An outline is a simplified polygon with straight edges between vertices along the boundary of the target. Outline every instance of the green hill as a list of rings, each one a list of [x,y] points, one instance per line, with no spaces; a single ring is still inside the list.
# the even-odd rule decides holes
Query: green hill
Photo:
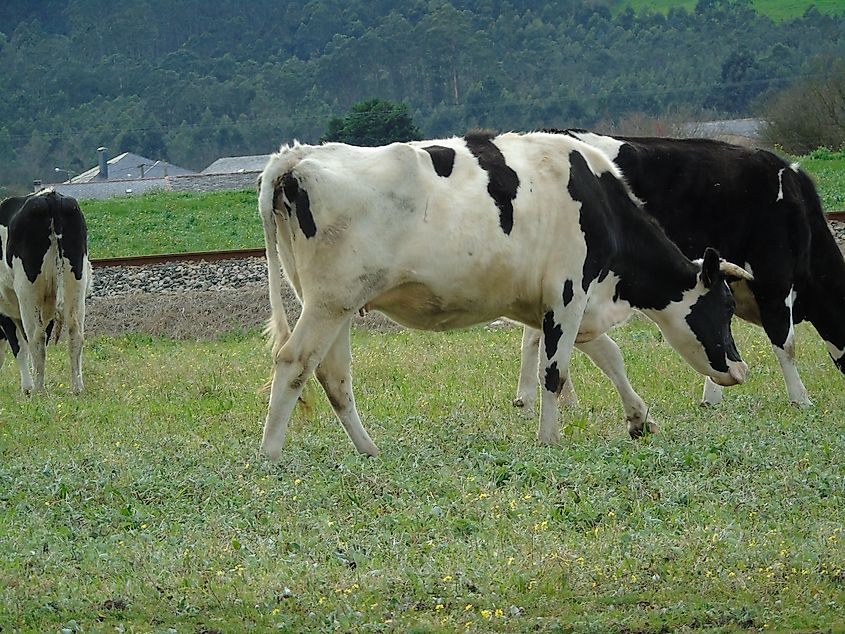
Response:
[[[751,0],[749,4],[761,15],[766,16],[776,21],[786,20],[802,16],[807,9],[814,5],[819,12],[831,15],[842,15],[845,11],[845,3],[841,0]],[[614,12],[620,12],[630,6],[635,12],[650,11],[666,13],[673,8],[684,8],[691,12],[696,8],[697,0],[623,0],[615,3]]]
[[[264,154],[291,140],[318,141],[332,117],[345,115],[354,104],[375,98],[407,105],[414,122],[425,137],[460,134],[473,127],[520,130],[548,127],[595,127],[631,116],[680,116],[694,120],[756,116],[762,103],[802,79],[818,75],[845,58],[845,16],[803,11],[806,2],[759,0],[767,15],[757,14],[745,0],[701,0],[688,11],[611,11],[613,0],[561,0],[552,3],[500,0],[256,0],[246,3],[236,0],[145,0],[102,4],[99,11],[78,0],[3,0],[0,7],[0,190],[28,190],[35,178],[49,183],[60,171],[82,172],[96,163],[96,147],[107,146],[113,156],[126,151],[199,171],[221,156]],[[788,10],[800,17],[775,21],[765,16]],[[825,8],[841,7],[842,1],[827,0]]]

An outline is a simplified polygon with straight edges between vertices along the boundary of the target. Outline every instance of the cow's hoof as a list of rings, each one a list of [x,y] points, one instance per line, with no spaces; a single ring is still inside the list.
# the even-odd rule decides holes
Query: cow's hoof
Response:
[[[649,417],[644,423],[641,421],[628,421],[628,432],[631,439],[635,440],[648,435],[659,433],[659,426]]]
[[[271,463],[276,464],[280,462],[281,456],[281,448],[277,449],[269,449],[262,445],[262,446],[259,450],[259,457],[265,459]]]
[[[560,444],[561,440],[561,436],[560,431],[556,433],[538,435],[538,441],[541,445],[550,446],[555,446]]]
[[[359,453],[365,456],[375,458],[380,454],[380,450],[376,445],[371,443],[369,446],[362,448],[358,449]]]
[[[524,397],[517,397],[512,401],[512,405],[524,416],[529,417],[533,415],[534,411],[534,401],[525,399]]]

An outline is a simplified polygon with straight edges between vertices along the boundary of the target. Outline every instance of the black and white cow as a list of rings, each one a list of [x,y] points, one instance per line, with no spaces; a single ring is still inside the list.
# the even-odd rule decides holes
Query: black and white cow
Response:
[[[81,358],[84,332],[85,298],[91,280],[91,269],[87,253],[87,230],[84,218],[76,200],[49,189],[29,196],[8,198],[0,202],[0,325],[5,341],[0,351],[8,344],[16,358],[24,391],[43,392],[47,341],[54,326],[57,332],[67,325],[72,389],[76,394],[83,390]],[[30,371],[30,362],[34,371],[34,381]]]
[[[315,371],[335,413],[359,452],[374,455],[379,451],[361,424],[352,393],[349,335],[351,319],[358,311],[376,309],[410,328],[437,330],[461,328],[504,316],[543,331],[543,361],[538,372],[543,387],[538,438],[545,444],[560,439],[556,396],[566,380],[573,343],[601,339],[604,332],[638,308],[657,323],[668,341],[693,367],[723,386],[743,382],[747,369],[736,350],[730,331],[733,302],[722,271],[738,269],[708,249],[700,263],[690,262],[637,205],[612,162],[594,148],[567,136],[543,133],[498,135],[478,130],[464,137],[364,148],[340,144],[283,146],[269,161],[259,180],[259,209],[263,224],[267,253],[274,368],[261,452],[275,461],[280,457],[289,418],[307,379]],[[290,331],[282,301],[282,268],[304,306],[294,329]]]
[[[668,235],[689,258],[711,245],[727,260],[743,264],[755,279],[731,281],[738,316],[764,328],[783,371],[789,401],[802,406],[812,405],[795,365],[795,341],[793,324],[808,320],[822,337],[837,368],[845,374],[845,261],[826,223],[816,189],[807,173],[767,151],[740,147],[713,140],[618,137],[603,136],[581,130],[557,131],[597,147],[619,167],[633,192],[644,204],[644,209],[657,219]],[[530,405],[537,388],[531,369],[536,366],[540,333],[525,332],[523,340],[523,365],[515,404]],[[721,388],[706,379],[702,402],[708,405],[721,402]],[[567,385],[565,393],[572,396],[571,385]]]

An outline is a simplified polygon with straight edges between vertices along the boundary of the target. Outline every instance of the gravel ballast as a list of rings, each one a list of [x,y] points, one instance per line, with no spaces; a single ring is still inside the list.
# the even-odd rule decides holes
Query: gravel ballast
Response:
[[[87,336],[105,335],[114,336],[132,333],[141,333],[177,339],[212,340],[227,334],[264,328],[270,316],[266,263],[262,257],[208,262],[178,262],[145,266],[103,267],[94,269],[92,290],[87,302],[85,330]],[[399,326],[376,312],[362,317],[355,316],[355,324],[368,328],[382,331],[399,330]],[[289,323],[293,324],[299,315],[300,305],[291,289],[286,286],[283,298]]]

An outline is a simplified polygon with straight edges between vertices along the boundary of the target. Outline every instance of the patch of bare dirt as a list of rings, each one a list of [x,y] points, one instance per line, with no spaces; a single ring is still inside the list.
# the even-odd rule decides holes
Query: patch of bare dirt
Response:
[[[89,299],[87,304],[85,326],[86,336],[108,335],[115,336],[131,333],[141,333],[175,339],[200,340],[213,340],[230,333],[263,328],[271,315],[266,286],[252,285],[237,290],[189,291],[178,293],[156,293],[136,292]],[[358,326],[380,331],[398,330],[402,328],[378,313],[372,313],[362,317],[356,316],[354,322]],[[289,289],[284,298],[289,323],[294,324],[300,313],[300,304]]]

